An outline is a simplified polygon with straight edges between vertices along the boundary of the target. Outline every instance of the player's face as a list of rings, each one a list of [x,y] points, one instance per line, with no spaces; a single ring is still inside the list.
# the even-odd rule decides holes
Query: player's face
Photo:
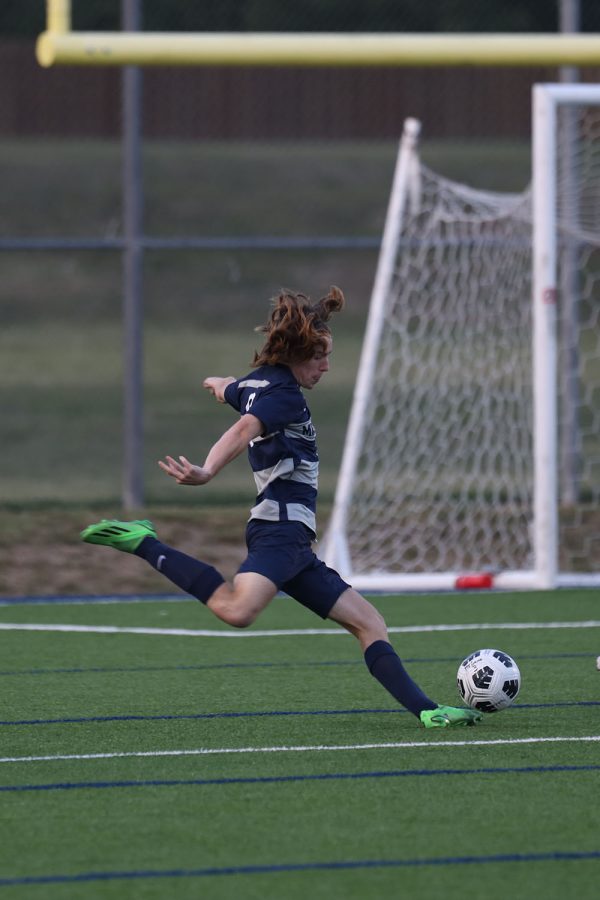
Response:
[[[332,339],[328,335],[326,347],[318,349],[314,356],[307,360],[291,366],[291,370],[299,385],[306,389],[311,389],[319,382],[321,378],[329,369],[329,358],[332,351]]]

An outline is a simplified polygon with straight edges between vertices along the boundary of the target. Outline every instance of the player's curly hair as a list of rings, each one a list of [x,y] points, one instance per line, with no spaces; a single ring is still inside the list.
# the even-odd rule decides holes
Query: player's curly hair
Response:
[[[254,329],[268,336],[261,350],[254,355],[253,366],[282,364],[287,365],[299,363],[311,359],[320,348],[325,349],[330,331],[327,323],[333,313],[341,310],[344,305],[344,295],[338,287],[332,286],[326,296],[313,304],[306,295],[285,289],[272,299],[272,310],[267,323]]]

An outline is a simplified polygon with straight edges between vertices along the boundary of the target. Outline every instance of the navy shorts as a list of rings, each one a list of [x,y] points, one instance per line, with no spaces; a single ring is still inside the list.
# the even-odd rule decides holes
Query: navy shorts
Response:
[[[342,593],[350,587],[335,570],[330,568],[313,553],[311,545],[313,538],[312,532],[300,522],[269,522],[252,518],[246,528],[246,539],[248,554],[238,571],[260,574],[272,581],[278,588],[325,620]]]

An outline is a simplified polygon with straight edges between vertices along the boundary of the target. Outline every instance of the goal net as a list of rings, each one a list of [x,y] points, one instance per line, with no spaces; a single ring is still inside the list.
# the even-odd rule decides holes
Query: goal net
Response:
[[[462,587],[550,587],[562,583],[600,583],[600,86],[547,86],[537,86],[533,188],[519,195],[484,192],[449,181],[419,163],[417,150],[419,122],[407,120],[398,156],[340,474],[323,555],[360,589],[428,589]]]

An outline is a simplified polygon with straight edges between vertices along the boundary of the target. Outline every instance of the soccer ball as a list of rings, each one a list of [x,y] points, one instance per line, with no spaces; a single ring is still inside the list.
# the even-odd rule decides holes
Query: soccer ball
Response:
[[[469,707],[488,713],[497,712],[511,705],[519,693],[521,682],[521,676],[517,664],[507,653],[494,649],[481,649],[472,653],[461,662],[457,674],[457,682],[459,693]]]

